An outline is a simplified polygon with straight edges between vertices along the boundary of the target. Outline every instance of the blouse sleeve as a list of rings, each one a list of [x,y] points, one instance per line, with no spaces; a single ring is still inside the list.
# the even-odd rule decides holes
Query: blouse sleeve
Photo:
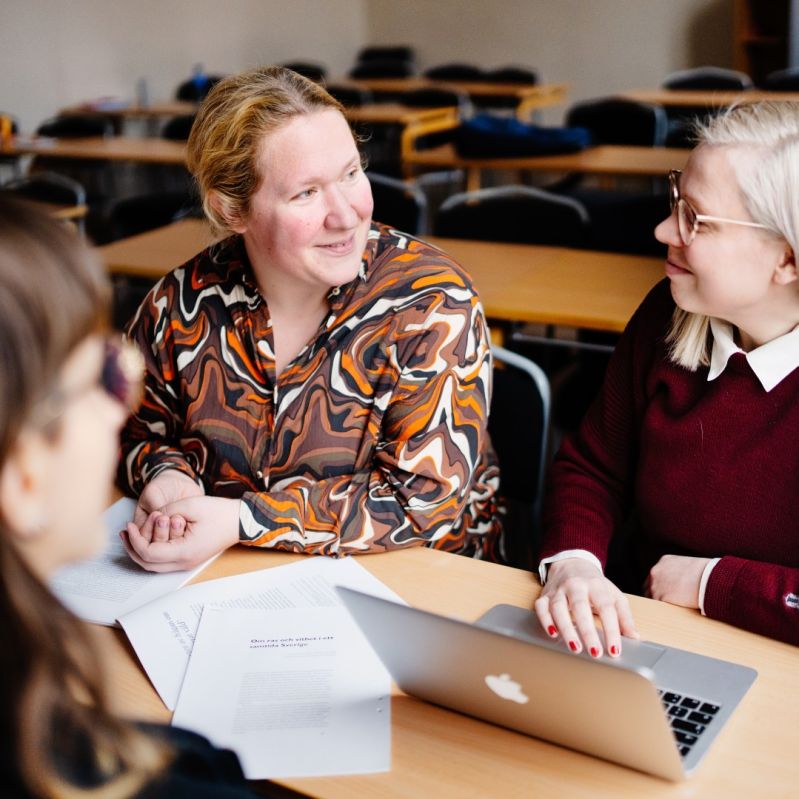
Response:
[[[124,490],[140,494],[148,482],[167,469],[175,469],[184,473],[199,483],[205,454],[198,442],[181,440],[182,415],[178,407],[178,368],[174,357],[173,334],[165,299],[172,290],[167,283],[175,279],[170,276],[157,284],[147,296],[128,329],[128,336],[139,348],[145,361],[144,395],[140,406],[129,419],[121,435],[121,454],[118,472],[118,484]]]
[[[716,565],[710,575],[704,599],[704,610],[706,615],[733,625],[799,646],[799,569],[782,566],[725,555]]]
[[[443,289],[435,292],[422,317],[416,307],[408,317],[397,312],[388,349],[392,387],[383,400],[386,406],[376,452],[368,469],[353,474],[317,480],[295,479],[264,492],[244,493],[240,517],[240,538],[243,543],[313,553],[336,555],[381,551],[440,541],[450,534],[460,518],[473,485],[475,471],[485,447],[487,415],[490,400],[491,358],[485,317],[474,292],[450,292]]]

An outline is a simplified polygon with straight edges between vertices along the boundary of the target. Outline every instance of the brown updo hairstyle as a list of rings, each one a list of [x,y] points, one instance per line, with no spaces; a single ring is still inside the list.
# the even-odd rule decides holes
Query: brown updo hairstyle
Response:
[[[5,794],[74,799],[98,795],[77,785],[70,779],[75,762],[80,762],[83,777],[88,771],[96,785],[103,785],[103,797],[128,797],[163,766],[164,756],[149,737],[117,719],[109,712],[96,652],[85,627],[50,592],[18,550],[6,508],[0,507],[0,756],[0,776]],[[64,362],[87,336],[105,329],[110,289],[100,264],[75,233],[31,205],[0,196],[0,471],[4,468],[23,431],[38,427],[32,411],[58,382]],[[59,436],[58,420],[41,432],[51,441]]]
[[[230,226],[248,215],[251,199],[263,179],[258,170],[258,154],[263,137],[291,121],[296,116],[332,109],[343,113],[343,106],[319,85],[288,69],[277,67],[260,67],[224,79],[213,87],[200,107],[188,141],[188,166],[198,185],[205,212],[216,232],[229,232]]]

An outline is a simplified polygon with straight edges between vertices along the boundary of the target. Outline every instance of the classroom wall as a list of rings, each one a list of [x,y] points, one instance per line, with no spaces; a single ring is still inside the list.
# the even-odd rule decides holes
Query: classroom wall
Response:
[[[365,0],[137,0],[2,0],[0,15],[0,110],[16,115],[24,131],[30,131],[62,106],[105,95],[133,98],[137,79],[146,78],[151,100],[170,99],[178,83],[190,76],[194,62],[202,62],[209,73],[229,73],[257,64],[303,58],[325,64],[337,75],[349,69],[355,52],[367,38]]]
[[[65,105],[105,95],[133,98],[137,79],[146,78],[151,100],[169,99],[178,83],[190,75],[193,63],[201,60],[208,72],[229,73],[255,64],[305,58],[326,64],[332,75],[345,74],[357,50],[366,43],[414,43],[422,67],[450,60],[468,60],[487,66],[516,63],[537,67],[545,80],[570,82],[572,101],[625,88],[656,85],[671,70],[707,63],[732,65],[732,0],[361,0],[70,0],[2,0],[0,19],[0,110],[15,114],[27,132]],[[561,115],[562,109],[549,113],[551,120]]]
[[[732,67],[733,55],[733,0],[493,0],[489,2],[474,0],[367,0],[368,31],[373,43],[415,43],[421,68],[449,61],[466,61],[489,67],[515,63],[536,68],[544,81],[571,83],[570,102],[624,89],[658,86],[667,72],[707,64]]]

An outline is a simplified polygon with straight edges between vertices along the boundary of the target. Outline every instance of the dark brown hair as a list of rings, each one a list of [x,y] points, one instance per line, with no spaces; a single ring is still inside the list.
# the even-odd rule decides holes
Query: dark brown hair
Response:
[[[18,551],[4,509],[0,507],[0,758],[0,774],[16,782],[15,788],[38,797],[84,797],[92,794],[71,782],[76,759],[81,761],[81,774],[104,786],[103,797],[128,797],[162,766],[163,757],[152,742],[140,732],[116,719],[109,711],[95,650],[84,625],[57,601]],[[30,423],[30,411],[55,384],[64,361],[87,336],[105,327],[110,290],[100,265],[74,232],[28,204],[0,197],[0,471],[4,466],[21,433]]]

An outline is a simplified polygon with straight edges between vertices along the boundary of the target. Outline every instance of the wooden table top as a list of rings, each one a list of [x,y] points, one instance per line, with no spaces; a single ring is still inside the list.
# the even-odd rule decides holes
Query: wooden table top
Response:
[[[632,314],[651,288],[664,276],[663,261],[657,258],[561,248],[425,237],[455,258],[471,274],[488,317],[501,320],[551,324],[621,333]],[[110,272],[156,280],[181,264],[214,241],[205,221],[190,219],[101,247],[99,253]]]
[[[695,611],[637,597],[629,598],[640,633],[647,639],[748,665],[760,674],[697,773],[686,783],[673,784],[430,705],[394,691],[392,702],[392,767],[389,773],[333,777],[285,779],[280,783],[309,795],[331,799],[392,799],[562,796],[571,799],[663,799],[793,797],[799,778],[793,730],[799,707],[795,683],[799,667],[799,648],[779,643],[705,618]],[[540,590],[531,573],[428,549],[416,548],[360,558],[360,563],[412,605],[471,621],[501,601],[529,608]],[[112,699],[118,713],[165,722],[170,718],[120,632],[110,628],[93,628],[106,655]],[[211,564],[197,579],[203,580],[296,562],[301,556],[236,547]]]
[[[378,93],[384,92],[395,93],[421,89],[442,88],[460,90],[474,97],[508,97],[520,99],[536,96],[549,100],[554,104],[563,101],[569,87],[569,83],[546,83],[536,84],[500,83],[477,81],[466,81],[438,80],[422,77],[410,77],[408,78],[381,78],[359,79],[344,78],[329,81],[331,85],[356,87]]]
[[[563,172],[581,172],[600,175],[629,176],[665,176],[669,170],[683,168],[690,154],[690,150],[679,148],[609,145],[594,146],[575,153],[554,155],[487,158],[468,158],[459,155],[451,143],[428,150],[414,151],[404,156],[409,166],[435,168],[500,169]]]
[[[619,96],[627,99],[666,106],[695,107],[726,107],[736,103],[747,103],[764,101],[779,102],[799,102],[799,92],[777,92],[754,89],[740,91],[708,90],[677,90],[658,88],[660,89],[638,89],[621,92]]]
[[[18,155],[31,154],[44,158],[59,158],[93,160],[128,161],[168,164],[186,164],[186,142],[168,140],[155,137],[138,137],[128,136],[72,138],[27,137],[17,136],[11,143],[0,151],[4,155]]]
[[[123,103],[105,102],[99,101],[82,103],[60,109],[58,113],[61,116],[76,115],[87,115],[120,118],[138,118],[182,116],[194,114],[199,106],[198,103],[177,100],[156,102],[145,105],[140,105],[136,103]]]

